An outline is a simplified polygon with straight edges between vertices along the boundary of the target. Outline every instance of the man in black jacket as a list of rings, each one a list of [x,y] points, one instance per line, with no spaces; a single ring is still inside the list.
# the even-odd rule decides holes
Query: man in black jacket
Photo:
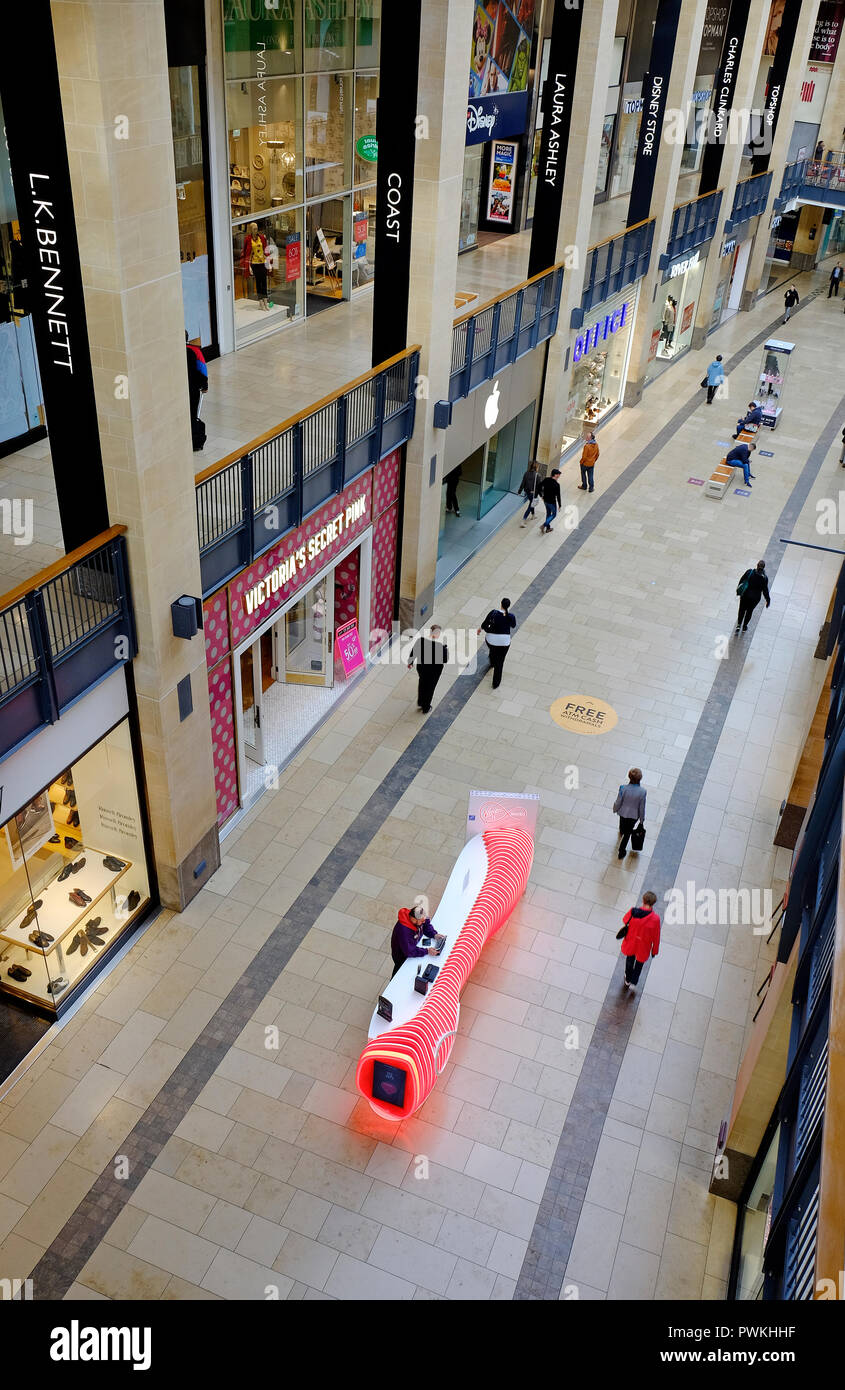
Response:
[[[551,523],[554,520],[562,500],[558,480],[560,476],[560,469],[553,469],[549,477],[545,478],[541,485],[541,494],[545,505],[546,513],[545,521],[541,527],[541,533],[553,531]]]
[[[418,695],[417,706],[424,713],[430,712],[433,695],[448,659],[448,647],[440,641],[441,628],[437,625],[431,625],[429,638],[420,637],[415,644],[408,666],[409,671],[415,663],[418,675]]]
[[[736,633],[747,631],[751,615],[758,604],[761,597],[765,597],[766,607],[770,607],[770,599],[767,576],[765,572],[765,563],[762,559],[757,564],[755,569],[749,569],[742,575],[737,588],[737,593],[740,599]]]

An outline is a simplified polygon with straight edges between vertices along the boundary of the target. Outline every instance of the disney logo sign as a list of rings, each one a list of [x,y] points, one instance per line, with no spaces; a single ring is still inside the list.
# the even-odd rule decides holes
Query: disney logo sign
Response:
[[[485,113],[483,106],[471,106],[467,107],[467,129],[471,133],[479,129],[493,130],[498,112],[498,107],[494,107],[492,112]]]

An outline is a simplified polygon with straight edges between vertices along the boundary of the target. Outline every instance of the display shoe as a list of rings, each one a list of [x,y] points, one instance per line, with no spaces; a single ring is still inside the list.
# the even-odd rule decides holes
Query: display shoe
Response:
[[[61,804],[73,808],[76,806],[76,796],[74,792],[71,788],[68,788]]]
[[[54,937],[46,933],[35,931],[29,934],[29,940],[36,946],[42,949],[45,949],[54,942]]]
[[[69,900],[75,905],[83,909],[90,900],[78,890],[74,890],[69,893]]]
[[[60,784],[67,787],[72,785],[72,775],[70,771],[66,771],[58,780]]]
[[[129,894],[127,900],[127,906],[129,911],[133,911],[140,903],[140,893],[136,890],[132,890]]]
[[[78,812],[74,809],[67,822],[70,827],[75,828],[79,828],[79,817]]]
[[[126,868],[126,864],[115,857],[115,856],[109,855],[103,859],[103,866],[113,873],[117,873]]]
[[[84,856],[82,858],[72,863],[71,868],[71,873],[75,874],[81,870],[86,864],[86,860]]]
[[[67,949],[67,954],[71,954],[79,950],[83,957],[88,954],[89,944],[84,932],[80,931],[75,936],[71,944]]]
[[[59,882],[63,882],[73,873],[73,867],[72,863],[67,863],[59,873],[57,881]]]
[[[94,949],[102,948],[103,942],[103,938],[108,930],[101,927],[96,927],[91,923],[87,923],[85,929],[85,936]],[[102,919],[94,919],[98,922]]]
[[[24,929],[30,925],[36,916],[37,910],[42,907],[43,901],[39,899],[31,904],[20,924],[20,928]]]
[[[56,835],[51,836],[48,843],[57,845],[61,843],[61,838],[58,834],[54,834]]]
[[[17,964],[10,966],[7,972],[9,976],[19,982],[23,983],[30,977],[32,972],[22,965]]]
[[[68,986],[69,982],[61,976],[47,984],[47,992],[54,996],[64,991]]]
[[[75,850],[81,847],[81,842],[73,837],[65,836],[64,839],[64,844],[67,849],[71,850]]]

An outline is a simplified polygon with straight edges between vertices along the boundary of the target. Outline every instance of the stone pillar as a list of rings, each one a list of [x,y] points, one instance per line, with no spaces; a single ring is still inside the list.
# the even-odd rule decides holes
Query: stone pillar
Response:
[[[555,261],[566,261],[557,334],[549,343],[543,401],[535,455],[542,464],[553,465],[559,460],[565,427],[571,369],[568,353],[572,337],[570,322],[572,310],[580,305],[593,208],[592,200],[584,191],[594,187],[601,144],[597,134],[602,129],[614,41],[617,0],[605,0],[585,7],[583,16]]]
[[[53,0],[52,8],[110,520],[127,524],[129,564],[139,646],[134,672],[155,861],[162,903],[180,911],[219,864],[206,667],[202,632],[189,641],[172,635],[170,604],[182,594],[201,595],[194,494],[194,457],[191,446],[164,14],[160,0]],[[176,685],[190,676],[194,711],[180,723]],[[204,859],[207,868],[195,879],[193,872]]]
[[[724,147],[718,186],[724,190],[717,232],[705,267],[696,310],[691,346],[694,350],[703,346],[708,335],[716,290],[721,278],[722,267],[719,252],[723,240],[730,235],[721,231],[730,216],[742,162],[743,145],[747,130],[744,121],[741,128],[729,123],[729,136],[736,127],[738,138],[729,138]],[[764,37],[770,10],[770,0],[751,0],[744,44],[735,86],[733,113],[752,108]],[[767,221],[758,217],[758,229],[767,227]]]
[[[666,248],[676,201],[676,193],[683,149],[683,141],[670,142],[666,137],[671,134],[674,123],[667,120],[659,146],[651,206],[655,229],[650,267],[640,283],[639,307],[633,332],[624,405],[634,405],[641,399],[645,381],[656,293],[662,277],[658,264],[659,258]],[[676,110],[684,109],[693,89],[707,0],[685,1],[681,8],[667,98],[667,107]]]
[[[412,269],[408,321],[408,342],[423,344],[419,370],[427,382],[427,398],[418,400],[414,438],[407,444],[400,586],[400,622],[416,627],[430,618],[433,603],[445,434],[433,425],[434,403],[448,398],[463,170],[469,56],[474,8],[473,0],[425,0],[423,6],[417,110],[428,121],[428,138],[417,141],[412,232]]]
[[[794,123],[799,114],[800,90],[806,70],[810,45],[816,22],[818,5],[814,2],[803,5],[799,17],[788,74],[784,86],[783,101],[769,161],[769,169],[774,172],[767,205],[758,225],[765,234],[756,238],[749,261],[745,286],[740,307],[746,311],[753,307],[759,294],[764,271],[769,236],[768,232],[775,198],[779,195],[781,181]]]

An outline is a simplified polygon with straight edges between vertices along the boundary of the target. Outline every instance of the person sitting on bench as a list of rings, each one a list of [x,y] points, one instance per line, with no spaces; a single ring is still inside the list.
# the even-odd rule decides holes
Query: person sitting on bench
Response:
[[[750,452],[756,450],[756,444],[752,441],[750,444],[742,443],[735,446],[726,456],[725,462],[729,466],[742,466],[745,485],[750,488],[750,479],[756,477],[750,471]]]
[[[737,421],[737,429],[732,438],[737,439],[740,432],[748,426],[759,427],[762,421],[763,415],[762,409],[756,401],[751,401],[748,407],[748,413],[744,418]]]

